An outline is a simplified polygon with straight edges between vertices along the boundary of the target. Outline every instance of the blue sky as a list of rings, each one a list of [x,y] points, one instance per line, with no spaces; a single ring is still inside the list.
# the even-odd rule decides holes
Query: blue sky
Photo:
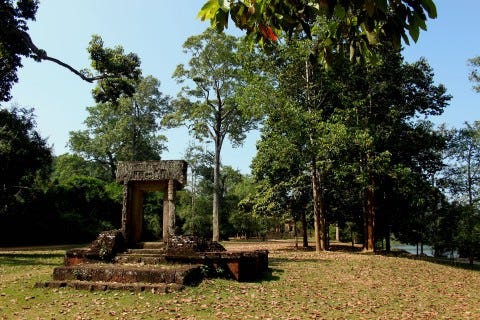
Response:
[[[167,95],[176,96],[179,88],[171,76],[176,66],[187,61],[182,51],[182,44],[189,36],[201,33],[209,25],[195,18],[204,1],[184,0],[42,0],[37,15],[37,20],[29,24],[31,37],[38,47],[45,49],[50,56],[58,58],[79,69],[89,66],[88,55],[86,49],[92,34],[100,35],[107,46],[122,45],[126,52],[136,52],[142,60],[143,75],[153,75],[161,81],[160,90]],[[428,22],[428,31],[421,33],[418,43],[408,46],[404,51],[406,61],[414,61],[424,56],[433,68],[436,82],[444,84],[453,98],[444,115],[430,119],[437,123],[446,123],[450,126],[459,127],[466,121],[480,120],[480,94],[473,92],[468,77],[467,59],[480,55],[478,17],[480,10],[480,0],[436,0],[439,17]],[[39,133],[46,137],[57,155],[67,152],[68,131],[84,129],[83,122],[87,115],[85,108],[94,104],[90,93],[94,85],[86,83],[70,72],[50,62],[37,63],[31,60],[24,60],[24,66],[19,73],[19,83],[14,86],[12,102],[22,106],[35,108]],[[249,164],[256,151],[255,143],[259,133],[252,133],[245,142],[243,148],[232,149],[226,140],[223,151],[222,162],[246,173],[250,172]],[[169,138],[168,151],[162,155],[162,159],[181,159],[190,140],[185,129],[170,129],[163,132]]]

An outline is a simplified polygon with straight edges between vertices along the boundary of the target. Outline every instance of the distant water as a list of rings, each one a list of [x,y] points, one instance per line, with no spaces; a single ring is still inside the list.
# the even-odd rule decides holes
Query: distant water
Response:
[[[396,245],[392,245],[392,249],[403,250],[412,254],[417,254],[417,246],[415,245],[402,244],[398,244]],[[434,256],[434,252],[432,247],[427,245],[423,245],[423,253],[428,256]],[[421,248],[422,247],[418,246],[418,254],[421,254]]]

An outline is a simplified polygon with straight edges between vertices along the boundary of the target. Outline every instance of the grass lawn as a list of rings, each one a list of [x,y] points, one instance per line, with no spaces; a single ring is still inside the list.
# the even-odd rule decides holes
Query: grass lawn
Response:
[[[182,292],[159,295],[148,293],[133,293],[122,291],[91,292],[68,289],[33,289],[35,282],[50,279],[53,267],[62,264],[64,251],[57,248],[23,251],[0,251],[0,319],[480,319],[480,272],[406,258],[339,251],[318,254],[310,251],[295,251],[291,241],[233,242],[223,243],[230,250],[246,250],[263,247],[270,251],[270,266],[273,270],[272,275],[262,281],[251,283],[239,283],[222,279],[204,280],[198,287],[188,287]]]

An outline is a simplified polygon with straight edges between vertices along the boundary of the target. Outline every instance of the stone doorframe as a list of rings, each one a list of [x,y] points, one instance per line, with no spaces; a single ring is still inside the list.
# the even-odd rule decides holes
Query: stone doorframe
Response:
[[[167,242],[169,237],[175,235],[175,205],[176,191],[184,187],[187,181],[187,163],[182,160],[163,160],[159,161],[145,161],[119,162],[117,166],[116,177],[116,181],[123,184],[122,228],[121,229],[128,245],[133,245],[141,241],[142,231],[144,194],[147,192],[159,191],[164,193],[163,208],[163,241]]]

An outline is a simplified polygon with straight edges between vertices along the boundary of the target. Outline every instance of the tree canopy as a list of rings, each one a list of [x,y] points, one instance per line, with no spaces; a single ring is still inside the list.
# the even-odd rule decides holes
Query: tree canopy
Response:
[[[229,17],[233,20],[236,26],[245,31],[250,39],[261,43],[270,42],[276,42],[284,34],[290,36],[294,33],[303,33],[307,38],[311,38],[312,30],[319,17],[335,22],[328,29],[327,36],[323,41],[318,43],[317,53],[328,60],[336,50],[350,54],[351,58],[364,56],[369,54],[371,48],[379,43],[390,42],[395,48],[400,49],[402,39],[407,44],[412,40],[416,42],[419,38],[420,30],[426,30],[426,23],[429,18],[436,18],[437,14],[435,3],[431,0],[354,0],[285,1],[263,0],[207,0],[197,16],[203,20],[210,20],[212,26],[220,31],[228,27]]]
[[[71,149],[85,158],[104,166],[110,174],[111,178],[115,179],[116,162],[121,161],[146,160],[160,159],[161,152],[165,149],[164,142],[166,138],[158,132],[161,127],[160,120],[166,109],[170,97],[162,95],[159,89],[160,84],[158,80],[150,75],[141,79],[134,87],[135,93],[132,97],[125,97],[118,99],[115,103],[109,102],[101,103],[87,108],[89,115],[85,121],[87,128],[86,130],[70,132],[69,144]]]
[[[13,213],[11,207],[16,205],[22,203],[22,195],[30,190],[35,188],[35,184],[42,178],[47,178],[50,172],[50,167],[52,160],[52,156],[50,148],[47,144],[46,140],[41,137],[35,129],[36,124],[34,119],[33,110],[18,108],[13,108],[10,110],[4,109],[0,109],[0,205],[0,214]]]

